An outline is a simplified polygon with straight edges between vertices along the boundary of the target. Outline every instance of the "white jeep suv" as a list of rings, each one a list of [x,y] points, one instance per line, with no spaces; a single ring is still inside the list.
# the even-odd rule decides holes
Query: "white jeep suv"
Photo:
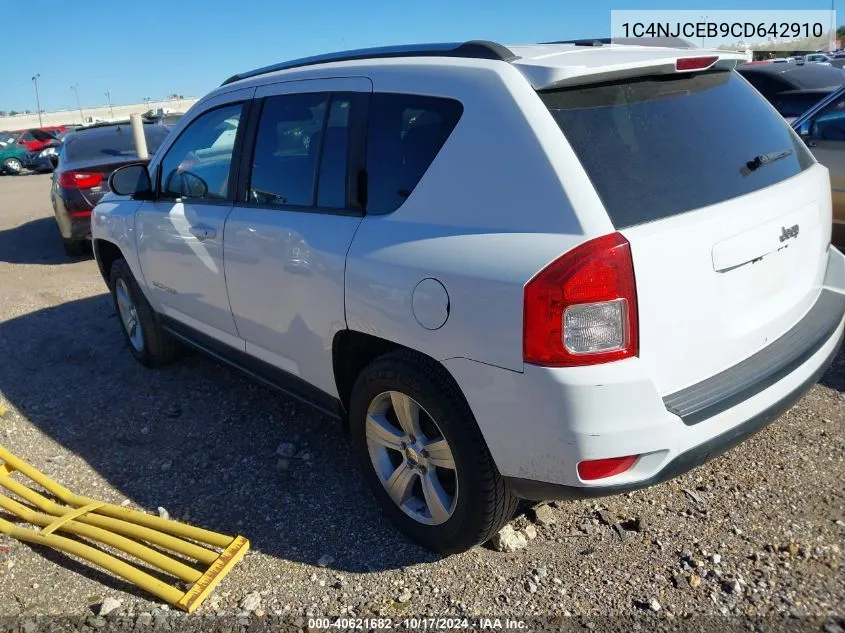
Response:
[[[818,379],[842,343],[845,308],[845,256],[831,248],[831,191],[827,172],[772,107],[732,69],[741,57],[730,53],[604,44],[593,41],[509,47],[483,42],[371,49],[298,60],[234,76],[191,108],[148,164],[123,167],[110,178],[113,194],[96,207],[92,223],[96,261],[114,296],[130,352],[150,367],[168,362],[185,342],[345,421],[366,478],[388,513],[406,533],[434,550],[455,553],[485,540],[509,520],[518,500],[590,497],[627,491],[667,480],[722,452],[776,418]]]

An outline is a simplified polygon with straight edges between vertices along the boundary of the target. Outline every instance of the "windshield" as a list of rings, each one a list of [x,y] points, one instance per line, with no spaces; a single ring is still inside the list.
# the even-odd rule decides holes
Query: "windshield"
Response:
[[[760,95],[734,72],[716,72],[691,75],[647,78],[544,92],[541,96],[582,163],[616,228],[622,228],[657,220],[731,199],[772,185],[803,171],[814,163],[811,154],[783,120]]]

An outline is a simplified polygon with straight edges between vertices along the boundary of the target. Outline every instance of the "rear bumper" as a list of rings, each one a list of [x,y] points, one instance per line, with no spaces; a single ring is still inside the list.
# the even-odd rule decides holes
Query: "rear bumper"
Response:
[[[91,223],[90,216],[74,217],[69,215],[65,212],[61,213],[56,213],[56,217],[60,232],[62,236],[65,240],[76,241],[91,239]]]
[[[637,358],[600,366],[564,370],[526,365],[523,373],[507,371],[459,358],[444,362],[465,393],[499,470],[517,495],[531,500],[598,497],[641,488],[668,480],[726,451],[771,422],[791,406],[818,380],[838,353],[845,331],[845,255],[831,248],[827,274],[815,310],[811,310],[789,332],[750,359],[702,383],[705,388],[689,392],[695,397],[678,400],[689,405],[704,402],[708,407],[672,408],[671,396],[661,397]],[[639,454],[636,464],[623,473],[597,481],[580,480],[575,466],[580,461]],[[706,417],[682,417],[685,413],[706,410]]]
[[[91,206],[88,201],[80,197],[78,192],[71,190],[61,190],[61,194],[54,200],[54,212],[61,235],[65,240],[82,241],[91,237],[91,219],[92,215]]]
[[[545,500],[590,498],[624,493],[658,484],[678,476],[720,455],[743,441],[765,427],[797,403],[825,372],[839,352],[844,336],[840,327],[838,340],[828,357],[807,380],[780,400],[750,418],[727,431],[708,440],[678,455],[651,477],[630,483],[586,487],[582,486],[570,486],[514,477],[506,478],[512,492],[521,498],[538,501]]]

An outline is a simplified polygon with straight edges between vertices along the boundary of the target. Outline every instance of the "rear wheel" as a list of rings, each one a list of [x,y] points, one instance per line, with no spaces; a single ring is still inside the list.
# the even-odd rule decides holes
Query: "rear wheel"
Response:
[[[443,553],[459,552],[488,540],[512,517],[518,500],[508,491],[494,463],[470,410],[458,388],[442,368],[432,361],[409,352],[401,352],[383,357],[364,370],[354,386],[350,407],[350,423],[353,445],[365,477],[388,515],[404,533],[430,549]]]
[[[137,361],[151,367],[166,364],[175,358],[180,350],[178,342],[162,329],[153,310],[137,284],[127,263],[122,259],[118,259],[112,265],[109,277],[109,285],[128,348]]]
[[[4,161],[3,166],[5,172],[13,175],[17,175],[21,173],[23,169],[23,164],[19,159],[15,158],[9,158]]]

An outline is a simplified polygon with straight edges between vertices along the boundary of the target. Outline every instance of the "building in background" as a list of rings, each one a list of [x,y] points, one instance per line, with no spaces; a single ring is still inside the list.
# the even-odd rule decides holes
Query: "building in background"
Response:
[[[11,116],[0,116],[0,130],[18,130],[32,128],[55,126],[88,124],[92,122],[129,119],[130,114],[136,113],[143,114],[149,112],[186,112],[198,99],[189,96],[188,98],[174,98],[159,100],[151,100],[136,104],[122,105],[104,105],[91,108],[74,109],[61,110],[41,113],[41,123],[39,123],[39,115],[33,112]]]

